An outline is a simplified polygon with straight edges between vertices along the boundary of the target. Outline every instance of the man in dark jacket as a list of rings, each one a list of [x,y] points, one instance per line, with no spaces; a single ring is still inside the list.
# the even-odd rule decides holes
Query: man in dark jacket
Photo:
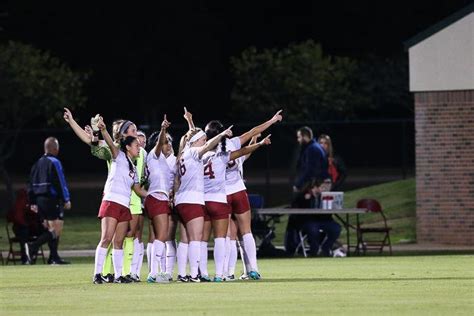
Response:
[[[308,127],[302,127],[297,132],[297,140],[301,147],[301,150],[297,166],[297,176],[293,188],[294,195],[292,203],[292,207],[297,208],[317,208],[319,205],[319,199],[314,196],[315,188],[326,186],[328,191],[330,187],[330,177],[328,173],[328,158],[325,150],[313,137],[313,131]],[[293,255],[299,242],[298,232],[301,231],[307,235],[310,246],[310,255],[316,255],[320,253],[326,256],[330,256],[332,246],[339,236],[341,230],[340,225],[333,220],[331,215],[322,214],[316,215],[293,215],[289,217],[287,229],[285,237],[285,247],[288,254]],[[326,236],[321,244],[321,230],[326,234]]]
[[[39,216],[46,224],[48,229],[34,241],[25,245],[26,253],[30,261],[41,245],[47,242],[50,249],[50,255],[48,263],[53,264],[64,264],[68,263],[60,258],[58,252],[58,246],[59,240],[63,227],[64,210],[71,209],[71,204],[70,197],[61,162],[57,158],[59,151],[59,144],[57,138],[50,137],[45,140],[44,147],[45,154],[35,163],[31,170],[28,192],[29,199],[32,212],[38,212]]]

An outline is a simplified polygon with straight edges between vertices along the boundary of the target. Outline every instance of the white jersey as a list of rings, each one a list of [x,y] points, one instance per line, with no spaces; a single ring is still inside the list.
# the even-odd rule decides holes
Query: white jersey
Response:
[[[187,147],[184,151],[178,164],[178,171],[180,175],[180,185],[178,191],[176,192],[175,205],[186,203],[189,204],[197,204],[204,205],[204,177],[203,179],[204,167],[203,162],[199,155],[198,151],[196,147]]]
[[[208,152],[203,156],[204,166],[204,200],[223,203],[227,203],[226,192],[226,170],[230,157],[230,151],[225,152],[219,151],[217,153],[213,152]]]
[[[228,195],[245,190],[246,190],[245,184],[244,184],[242,175],[243,171],[243,167],[244,157],[239,158],[228,162],[226,172],[226,194]],[[227,150],[234,151],[241,149],[241,145],[239,137],[235,137],[227,140],[226,145]]]
[[[169,198],[169,194],[172,189],[176,172],[176,157],[173,155],[168,156],[167,159],[161,152],[158,157],[154,149],[147,155],[147,167],[149,174],[149,181],[150,185],[148,191],[148,195],[156,195],[156,193],[163,194],[165,195],[167,199]]]
[[[132,164],[133,168],[132,172],[129,167],[129,159],[123,151],[120,150],[116,158],[112,160],[110,169],[104,189],[104,193],[103,200],[117,203],[129,208],[130,203],[131,191],[132,186],[139,183],[136,167]]]

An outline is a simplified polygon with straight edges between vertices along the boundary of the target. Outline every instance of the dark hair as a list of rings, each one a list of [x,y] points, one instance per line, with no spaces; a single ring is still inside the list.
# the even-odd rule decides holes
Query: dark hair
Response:
[[[129,168],[130,172],[134,172],[134,166],[127,154],[127,150],[126,146],[128,146],[132,144],[133,142],[137,140],[137,138],[132,136],[128,136],[126,137],[121,139],[120,142],[120,149],[125,153],[129,166]]]
[[[205,129],[206,135],[208,140],[213,138],[221,133],[225,130],[224,126],[220,121],[216,120],[212,120],[206,125]],[[226,151],[226,137],[221,138],[221,151],[224,152]]]
[[[313,137],[313,132],[311,128],[307,126],[304,126],[300,128],[299,127],[298,132],[300,132],[302,136],[306,136],[310,138],[311,140]]]
[[[145,150],[148,152],[150,152],[156,145],[159,140],[159,137],[160,131],[155,131],[148,137],[146,147],[145,145]],[[166,133],[166,137],[167,141],[171,143],[173,140],[172,136],[168,133]]]
[[[157,142],[159,138],[159,135],[160,131],[155,131],[148,137],[146,147],[145,145],[145,149],[148,153],[149,152],[155,147]]]

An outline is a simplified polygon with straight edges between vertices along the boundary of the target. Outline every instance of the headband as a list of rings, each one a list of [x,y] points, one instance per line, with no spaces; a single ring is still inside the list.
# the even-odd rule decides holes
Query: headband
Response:
[[[206,136],[205,131],[204,133],[201,129],[199,132],[192,137],[189,141],[189,143],[192,143],[200,139],[201,137]]]
[[[130,121],[125,121],[121,126],[119,131],[121,135],[125,133],[125,132],[133,123]]]

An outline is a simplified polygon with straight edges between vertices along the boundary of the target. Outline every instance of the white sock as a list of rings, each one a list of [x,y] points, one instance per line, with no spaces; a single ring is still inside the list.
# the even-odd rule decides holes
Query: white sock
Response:
[[[251,233],[246,233],[243,237],[245,252],[248,258],[250,268],[252,268],[247,272],[253,271],[258,272],[257,260],[256,249],[255,239]]]
[[[162,257],[161,257],[159,265],[160,271],[162,273],[166,273],[166,242],[165,244]]]
[[[159,240],[155,240],[153,243],[152,253],[151,254],[152,258],[150,274],[153,276],[156,276],[158,272],[158,268],[160,263],[161,263],[161,259],[163,255],[165,244]]]
[[[241,240],[239,242],[242,250],[243,258],[241,258],[245,265],[247,274],[251,271],[251,267],[249,263],[249,260],[247,254],[245,250],[244,242],[245,241]]]
[[[123,257],[124,253],[123,254],[123,249],[113,249],[112,252],[112,258],[115,276],[116,279],[120,277],[122,274],[123,261]]]
[[[186,276],[186,269],[188,258],[188,251],[189,245],[186,243],[180,242],[177,249],[177,254],[178,274],[181,276]]]
[[[147,259],[148,271],[152,270],[151,269],[151,257],[152,259],[151,252],[153,247],[152,243],[148,242],[150,243],[147,243],[147,247],[146,251]]]
[[[200,253],[199,268],[201,276],[207,276],[209,275],[208,270],[208,242],[202,241],[200,243]]]
[[[229,262],[230,254],[230,239],[231,238],[227,237],[225,239],[225,249],[224,266],[224,270],[223,272],[225,276],[229,276],[228,271]]]
[[[172,276],[173,275],[174,267],[176,259],[176,244],[174,240],[172,241],[166,241],[166,273]]]
[[[225,248],[225,238],[215,238],[214,241],[214,253],[215,269],[215,273],[216,277],[223,277],[224,270]]]
[[[189,249],[188,254],[190,269],[190,274],[192,278],[196,278],[198,274],[200,257],[201,250],[200,241],[191,241],[189,244]]]
[[[95,256],[95,260],[94,275],[102,273],[103,267],[107,253],[108,248],[104,248],[99,245],[98,245],[96,249]]]
[[[228,275],[230,276],[235,274],[235,269],[238,257],[237,252],[236,240],[230,240],[230,251],[228,267]]]
[[[131,274],[133,275],[137,274],[137,270],[139,257],[140,250],[139,252],[140,243],[138,239],[136,237],[133,242],[134,244],[134,250],[132,258],[131,267]]]
[[[136,274],[140,277],[141,272],[142,268],[144,253],[144,244],[143,242],[139,244],[139,256],[137,268]]]

